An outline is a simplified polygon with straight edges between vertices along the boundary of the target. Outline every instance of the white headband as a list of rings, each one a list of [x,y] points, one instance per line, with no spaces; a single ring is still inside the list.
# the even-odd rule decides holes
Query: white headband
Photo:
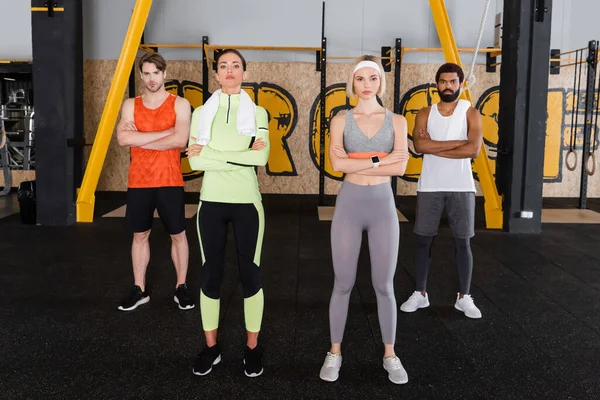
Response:
[[[375,69],[381,76],[381,72],[378,64],[373,61],[367,60],[358,63],[355,68],[353,73],[356,73],[359,69],[367,67]]]

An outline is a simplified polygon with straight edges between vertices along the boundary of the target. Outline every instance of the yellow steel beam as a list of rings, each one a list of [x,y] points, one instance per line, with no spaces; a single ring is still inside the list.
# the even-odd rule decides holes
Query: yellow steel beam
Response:
[[[47,7],[31,7],[31,11],[34,12],[48,12],[49,8]],[[57,7],[52,9],[55,11],[56,12],[64,12],[64,7]]]
[[[136,2],[115,72],[107,98],[83,179],[81,187],[78,192],[77,205],[77,222],[92,222],[94,213],[95,193],[108,148],[114,129],[124,94],[140,43],[142,34],[152,5],[152,0],[136,0]]]
[[[475,166],[484,196],[485,204],[486,226],[490,229],[502,229],[503,224],[502,207],[502,202],[495,183],[493,172],[490,167],[488,156],[484,146],[482,146],[479,156],[474,160]],[[458,49],[453,34],[444,0],[429,0],[433,17],[446,61],[461,65]],[[464,90],[462,96],[473,104],[469,90]]]
[[[19,63],[30,63],[33,61],[30,59],[24,59],[20,60],[0,60],[0,64],[4,64]]]

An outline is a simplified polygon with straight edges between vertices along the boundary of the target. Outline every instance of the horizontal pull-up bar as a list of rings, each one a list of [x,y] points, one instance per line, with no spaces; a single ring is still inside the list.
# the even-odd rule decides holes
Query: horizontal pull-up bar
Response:
[[[201,44],[149,44],[145,43],[140,45],[140,48],[144,47],[151,48],[200,48],[200,49],[204,46]]]
[[[357,59],[361,56],[327,56],[327,59],[330,59],[353,60]],[[379,56],[374,56],[375,58],[383,60],[390,60],[394,58],[391,56],[387,56],[383,57]]]
[[[24,59],[22,60],[0,60],[0,64],[21,63],[30,63],[33,61],[30,59]]]
[[[586,48],[582,48],[566,52],[558,54],[555,56],[560,56],[574,53],[579,51],[588,50],[588,47],[584,47]]]
[[[413,48],[403,47],[402,50],[406,52],[441,52],[444,50],[441,48]],[[501,54],[501,48],[491,48],[489,49],[479,49],[478,52],[481,53],[496,53]],[[458,52],[473,52],[476,50],[473,48],[458,48]]]
[[[554,68],[559,68],[576,65],[582,64],[586,64],[589,62],[585,59],[582,61],[577,62],[573,62],[566,64],[562,64],[557,66],[551,67]],[[565,59],[561,60],[560,58],[551,58],[550,61],[573,61],[577,59]],[[502,64],[502,62],[497,62],[499,63],[490,64],[490,67],[498,66]],[[600,62],[600,58],[599,57],[596,61],[596,62]]]
[[[312,47],[290,46],[261,46],[239,45],[210,45],[206,44],[208,45],[204,45],[204,49],[206,56],[207,60],[214,61],[210,56],[210,50],[216,51],[229,48],[239,50],[262,51],[286,51],[297,52],[308,51],[312,52],[315,51],[320,53],[321,49],[320,47]]]
[[[584,62],[576,62],[565,64],[559,65],[554,68],[561,68],[569,66],[577,65],[582,64],[587,64],[587,61],[582,61]]]
[[[233,45],[229,46],[221,45],[186,44],[151,44],[145,43],[139,46],[141,48],[197,48],[202,49],[203,47],[207,49],[218,50],[229,48],[241,50],[253,50],[264,51],[268,50],[289,51],[320,51],[321,47],[304,47],[282,46],[241,46]]]
[[[227,45],[204,45],[205,49],[220,50],[229,48],[233,49],[242,50],[270,51],[319,51],[322,49],[319,47],[307,47],[285,46],[265,46]],[[202,45],[199,46],[202,47]]]
[[[555,58],[550,58],[551,63],[552,62],[555,61],[562,62],[560,61],[565,62],[572,62],[577,60],[575,59],[570,59],[572,58],[567,59]]]
[[[145,43],[140,46],[140,50],[148,51],[153,48],[203,48],[206,50],[220,50],[230,48],[239,50],[262,51],[311,51],[321,51],[321,47],[287,46],[262,46],[240,45],[214,45],[192,44],[149,44]],[[420,48],[402,47],[402,52],[441,52],[443,48]],[[501,49],[497,48],[491,48],[489,49],[479,49],[478,52],[483,53],[501,53]],[[328,56],[327,59],[355,59],[358,57],[350,56]],[[474,52],[475,48],[459,48],[458,52]],[[386,57],[379,57],[377,58],[389,60],[394,59],[391,55]],[[393,46],[386,54],[391,54],[395,49]]]

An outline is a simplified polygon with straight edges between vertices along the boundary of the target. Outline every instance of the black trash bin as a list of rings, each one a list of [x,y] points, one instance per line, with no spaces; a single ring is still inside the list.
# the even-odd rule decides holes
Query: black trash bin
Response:
[[[24,224],[36,224],[36,188],[35,181],[23,181],[19,186],[17,193],[18,203],[19,201],[21,219]]]

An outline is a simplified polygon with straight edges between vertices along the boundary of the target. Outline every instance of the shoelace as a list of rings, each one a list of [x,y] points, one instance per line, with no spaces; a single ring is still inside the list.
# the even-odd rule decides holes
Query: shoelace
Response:
[[[396,370],[401,368],[401,363],[398,357],[397,356],[393,356],[395,357],[388,359],[390,360],[390,364],[389,365],[391,369]]]
[[[414,292],[411,296],[411,297],[413,300],[417,299],[415,300],[420,300],[421,298],[425,299],[425,295],[424,297],[420,292]]]
[[[334,356],[333,354],[329,353],[328,354],[326,358],[325,365],[326,368],[336,367],[337,365],[338,357],[340,356]]]
[[[472,297],[470,296],[472,295],[464,295],[462,301],[466,303],[467,306],[474,306],[474,302]]]

